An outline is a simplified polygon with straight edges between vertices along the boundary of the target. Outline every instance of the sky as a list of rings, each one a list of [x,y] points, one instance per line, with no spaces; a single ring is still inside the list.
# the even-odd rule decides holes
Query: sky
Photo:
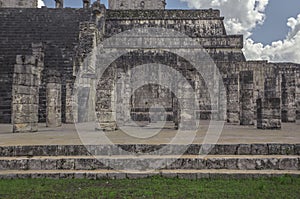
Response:
[[[244,34],[244,51],[245,55],[248,60],[265,60],[281,62],[282,61],[300,63],[300,0],[167,0],[167,9],[203,9],[212,8],[221,10],[221,15],[225,17],[225,25],[228,34]],[[82,0],[65,0],[65,7],[82,7]],[[54,0],[44,0],[45,5],[48,7],[54,7]],[[101,2],[107,6],[107,0],[101,0]]]

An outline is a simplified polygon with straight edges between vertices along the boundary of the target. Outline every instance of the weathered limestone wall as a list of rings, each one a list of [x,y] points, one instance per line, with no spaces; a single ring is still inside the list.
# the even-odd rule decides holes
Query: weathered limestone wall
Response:
[[[117,11],[107,10],[106,31],[106,36],[111,36],[124,31],[139,27],[147,27],[166,28],[175,30],[186,34],[191,37],[212,36],[221,36],[226,35],[226,33],[223,22],[224,18],[220,17],[219,11],[206,11],[202,10],[194,11],[180,11],[166,10],[160,11],[158,10],[145,12],[139,11],[128,11],[130,10],[122,11]]]
[[[37,2],[39,1],[36,0],[0,0],[0,9],[1,7],[6,8],[37,8],[38,4]]]
[[[124,31],[136,28],[151,27],[172,29],[182,33],[192,38],[200,44],[209,53],[213,60],[218,61],[245,61],[245,58],[241,49],[243,48],[243,37],[240,35],[232,35],[228,36],[226,33],[223,21],[224,18],[220,17],[220,12],[217,10],[191,10],[187,11],[181,10],[153,10],[145,12],[140,10],[108,10],[106,20],[105,36],[110,37]]]
[[[138,9],[154,9],[152,10],[159,9],[165,9],[166,1],[164,0],[109,0],[109,9],[118,10]]]

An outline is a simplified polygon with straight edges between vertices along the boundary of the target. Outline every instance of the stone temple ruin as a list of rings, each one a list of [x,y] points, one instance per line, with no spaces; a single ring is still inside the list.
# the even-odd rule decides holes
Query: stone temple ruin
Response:
[[[83,0],[83,9],[64,8],[62,0],[55,0],[56,8],[45,8],[37,9],[37,0],[0,0],[0,65],[1,69],[0,78],[0,123],[13,123],[13,132],[33,132],[38,131],[38,122],[46,123],[50,127],[59,126],[63,123],[86,122],[96,119],[103,130],[114,130],[119,127],[114,116],[118,114],[112,104],[115,102],[131,112],[122,116],[125,124],[128,117],[136,121],[148,121],[150,116],[150,109],[158,104],[164,107],[165,111],[162,117],[170,121],[174,121],[175,127],[179,127],[185,116],[179,111],[178,98],[169,90],[158,85],[146,85],[138,89],[130,96],[126,90],[133,67],[145,64],[154,63],[167,65],[181,72],[190,82],[197,96],[198,109],[193,111],[197,120],[224,119],[230,124],[247,125],[255,125],[260,129],[281,129],[281,122],[300,122],[300,65],[292,63],[270,63],[266,61],[247,61],[242,51],[243,45],[243,35],[227,35],[219,10],[165,10],[166,0],[110,0],[108,9],[98,0],[91,5],[90,0]],[[219,103],[211,103],[208,87],[201,77],[187,60],[163,48],[158,49],[134,48],[114,61],[106,71],[99,81],[93,75],[97,67],[91,64],[89,68],[89,74],[81,78],[85,85],[79,89],[75,88],[77,73],[84,65],[85,60],[89,55],[102,41],[127,30],[147,27],[171,29],[183,33],[201,45],[211,57],[221,74],[226,92],[227,109],[223,117],[213,118],[213,113],[224,109]],[[184,92],[183,96],[189,96],[189,91],[179,83],[175,87]],[[123,89],[116,98],[113,93],[118,85]],[[125,80],[120,85],[114,82],[122,75]],[[188,53],[194,50],[182,48],[182,52]],[[131,101],[129,105],[123,102],[127,100]],[[77,97],[73,98],[75,92]],[[118,49],[118,45],[113,48]]]

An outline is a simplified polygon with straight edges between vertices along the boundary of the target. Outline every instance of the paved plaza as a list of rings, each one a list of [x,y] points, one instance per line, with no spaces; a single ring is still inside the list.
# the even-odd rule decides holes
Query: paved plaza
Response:
[[[172,123],[166,124],[162,131],[159,128],[159,124],[154,125],[139,124],[143,128],[133,127],[129,127],[124,130],[128,133],[125,133],[120,130],[111,132],[105,132],[95,131],[93,124],[86,124],[77,126],[70,124],[65,124],[61,127],[55,128],[47,128],[45,124],[39,124],[39,132],[33,133],[16,134],[12,133],[12,125],[0,124],[0,145],[5,146],[43,145],[71,145],[94,144],[178,144],[185,144],[189,143],[202,144],[205,138],[209,124],[207,121],[201,121],[199,131],[195,134],[191,134],[183,132],[179,132],[173,128]],[[270,143],[276,143],[291,144],[300,143],[300,125],[285,123],[287,124],[283,124],[282,130],[259,130],[252,126],[224,125],[223,129],[220,135],[212,130],[209,134],[212,142],[217,141],[218,144],[235,144]],[[207,139],[205,142],[208,143]]]

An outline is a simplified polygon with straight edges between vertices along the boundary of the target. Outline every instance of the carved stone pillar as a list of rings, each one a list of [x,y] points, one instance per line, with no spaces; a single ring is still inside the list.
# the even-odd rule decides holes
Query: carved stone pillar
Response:
[[[283,74],[282,77],[282,122],[295,122],[296,120],[296,106],[295,95],[296,89],[295,84],[296,78],[295,80],[295,75],[294,71],[290,71],[288,72]]]
[[[76,107],[77,108],[73,107],[76,105],[74,94],[74,81],[72,80],[67,80],[66,83],[66,100],[65,105],[66,103],[65,112],[65,122],[71,124],[76,123],[77,121],[78,116],[77,111],[78,113],[78,108]]]
[[[54,70],[49,70],[47,74],[46,93],[46,102],[47,106],[46,111],[46,126],[49,127],[58,127],[62,125],[61,114],[62,103],[61,102],[61,79],[60,74],[58,71]]]
[[[243,71],[241,72],[240,73],[240,80],[239,78],[240,86],[240,124],[243,125],[253,125],[254,123],[254,115],[253,96],[253,87],[254,89],[253,80],[253,71]]]
[[[109,67],[102,76],[98,83],[97,88],[96,110],[97,120],[96,118],[97,124],[96,129],[106,131],[113,131],[117,129],[115,106],[116,95],[114,87],[115,87],[116,69],[113,67]]]
[[[281,129],[281,110],[280,106],[281,102],[280,103],[280,98],[261,98],[257,99],[257,128],[260,129]]]
[[[240,115],[239,98],[239,75],[237,74],[232,74],[228,77],[223,80],[226,82],[227,94],[227,122],[233,124],[240,124],[239,113]]]
[[[17,64],[15,65],[13,78],[12,105],[12,114],[13,132],[16,133],[30,132],[34,132],[38,131],[38,113],[39,91],[38,69],[35,65],[35,61],[34,56],[17,56]]]
[[[195,95],[194,91],[191,86],[192,85],[188,85],[188,83],[184,81],[185,82],[179,82],[178,85],[178,100],[180,108],[176,110],[179,112],[177,113],[178,117],[179,117],[177,121],[179,124],[179,129],[182,130],[196,130],[197,126],[196,125],[196,112],[195,108],[196,106]]]
[[[16,64],[14,68],[13,80],[12,93],[12,115],[13,133],[19,133],[34,132],[38,131],[38,117],[39,95],[39,89],[41,74],[44,66],[43,57],[44,57],[43,48],[42,44],[32,44],[32,50],[33,54],[24,56],[25,55],[18,55],[16,58]]]
[[[296,114],[296,121],[299,126],[300,124],[300,72],[299,70],[296,74],[296,109],[297,107]]]

